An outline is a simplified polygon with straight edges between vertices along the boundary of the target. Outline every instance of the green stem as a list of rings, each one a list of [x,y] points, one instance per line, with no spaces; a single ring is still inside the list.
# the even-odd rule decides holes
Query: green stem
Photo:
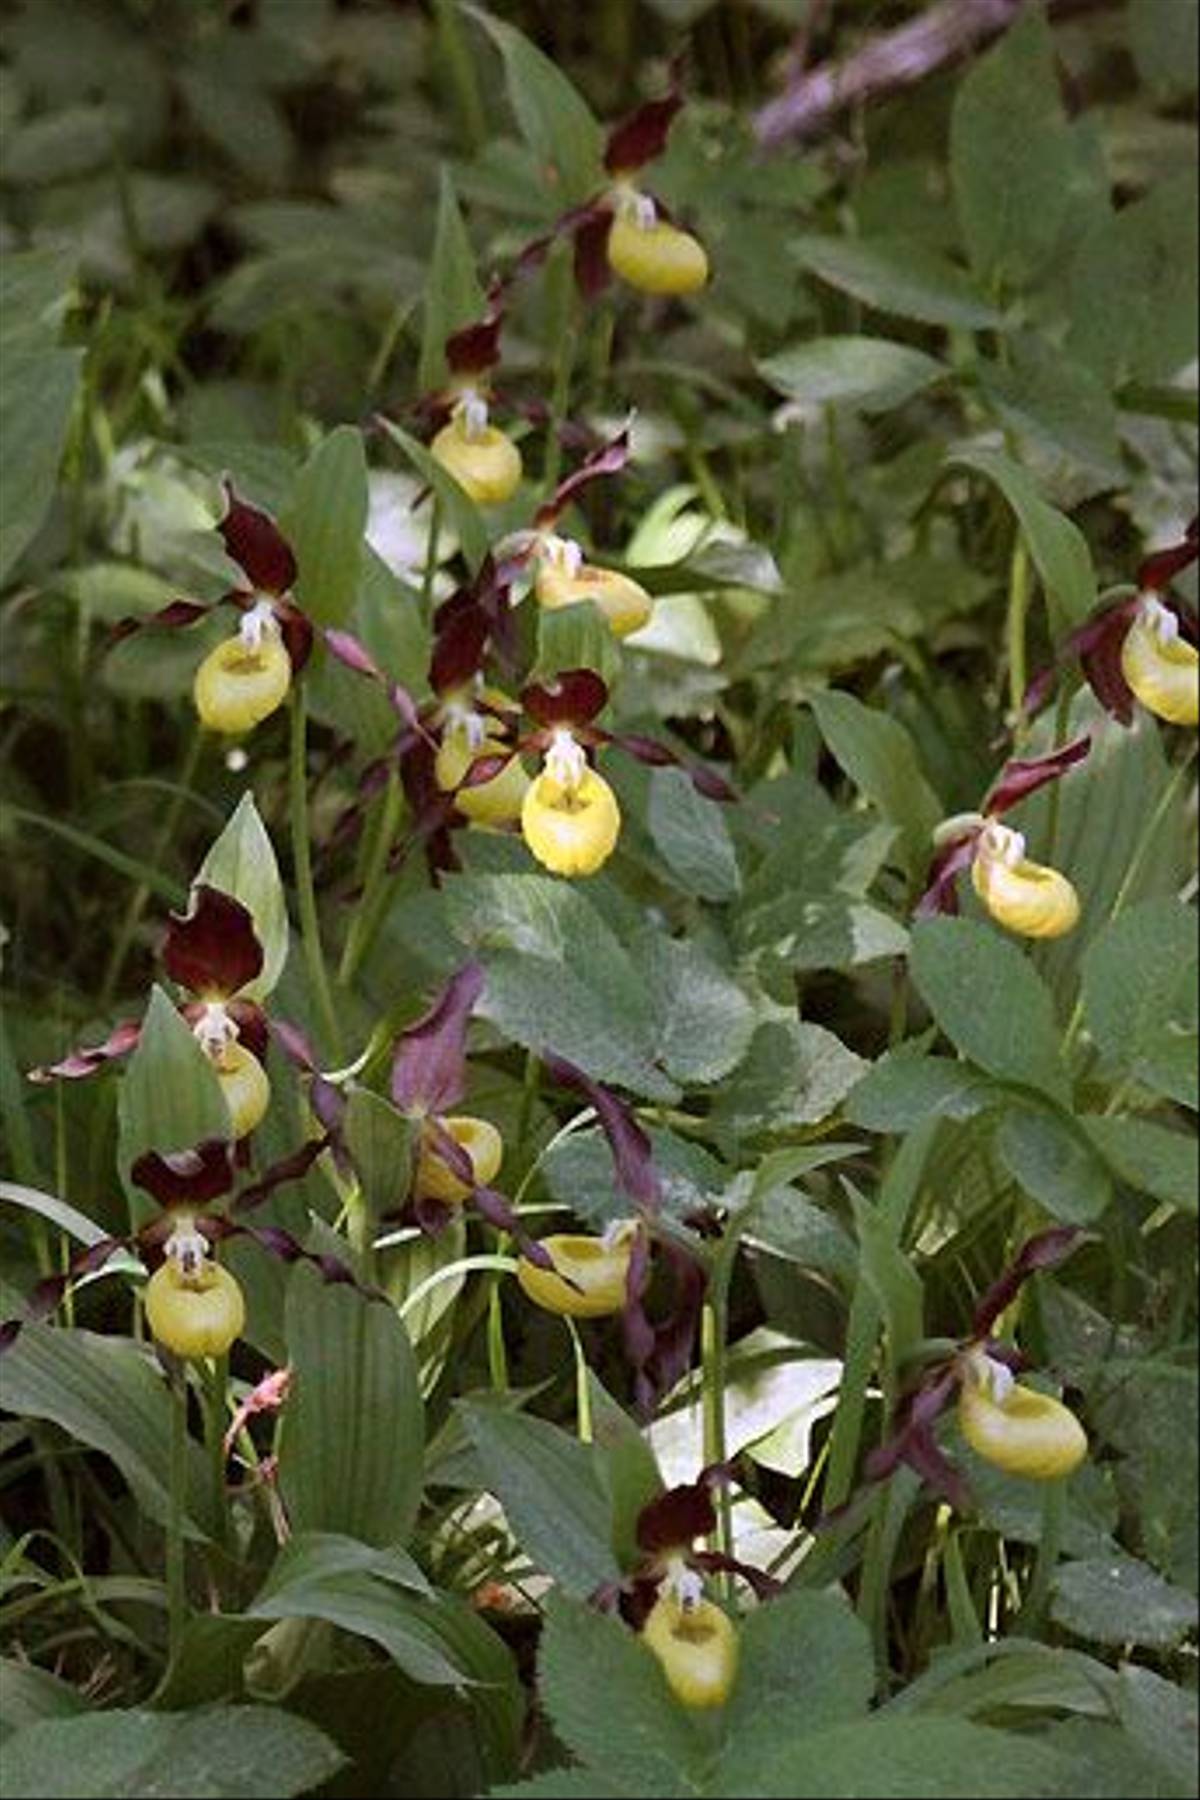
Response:
[[[590,1395],[588,1381],[588,1368],[579,1331],[574,1319],[568,1315],[565,1320],[571,1338],[575,1366],[578,1438],[581,1443],[590,1444],[593,1440],[593,1430]]]
[[[312,999],[319,1009],[328,1040],[328,1049],[338,1065],[344,1060],[341,1033],[323,954],[313,878],[307,795],[307,714],[303,685],[293,687],[291,700],[289,767],[289,812],[294,868],[302,941]]]
[[[725,1404],[725,1316],[726,1284],[721,1271],[716,1271],[708,1300],[701,1313],[701,1343],[703,1458],[705,1466],[722,1465],[728,1461]],[[725,1556],[733,1554],[732,1505],[727,1484],[721,1483],[716,1490],[716,1528],[712,1546]]]
[[[393,770],[389,775],[382,804],[374,822],[375,829],[360,898],[353,916],[339,965],[338,980],[343,987],[350,984],[369,950],[382,922],[389,881],[389,857],[403,811],[404,795],[398,776]]]
[[[230,1546],[230,1523],[226,1485],[224,1438],[227,1416],[227,1395],[230,1359],[225,1355],[212,1360],[206,1383],[206,1405],[205,1424],[214,1514],[217,1526],[216,1539],[220,1548],[227,1550]]]
[[[1020,1613],[1020,1630],[1032,1636],[1039,1628],[1049,1600],[1051,1586],[1061,1547],[1066,1510],[1066,1493],[1064,1480],[1059,1479],[1047,1483],[1043,1501],[1041,1532],[1034,1572]]]
[[[497,1394],[506,1394],[509,1388],[507,1354],[504,1336],[500,1286],[498,1279],[492,1285],[488,1300],[487,1344],[490,1376],[493,1389]]]
[[[1028,686],[1026,632],[1028,612],[1031,595],[1031,572],[1029,556],[1023,536],[1018,528],[1011,555],[1006,635],[1009,667],[1009,698],[1015,745],[1018,749],[1026,733],[1024,698]]]
[[[123,916],[104,976],[97,1010],[102,1015],[107,1012],[117,991],[127,957],[152,891],[149,883],[140,883],[135,890],[130,904]],[[204,727],[197,725],[191,737],[173,797],[163,817],[163,822],[150,858],[150,866],[157,869],[162,862],[173,838],[197,768],[204,740]]]
[[[168,1612],[169,1669],[174,1669],[178,1661],[187,1615],[184,1527],[188,1442],[187,1419],[187,1374],[181,1365],[176,1379],[171,1384],[171,1424],[166,1561]]]
[[[551,339],[557,346],[543,469],[543,485],[547,497],[552,493],[558,481],[561,459],[560,428],[567,414],[571,382],[579,335],[579,309],[570,259],[563,248],[552,254],[547,273],[547,313]]]

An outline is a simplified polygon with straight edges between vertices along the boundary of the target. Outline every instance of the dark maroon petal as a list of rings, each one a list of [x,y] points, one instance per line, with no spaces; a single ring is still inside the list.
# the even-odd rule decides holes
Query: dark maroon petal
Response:
[[[645,103],[610,131],[604,154],[604,164],[607,171],[616,176],[639,169],[662,154],[674,119],[683,104],[683,97],[676,87],[665,97]]]
[[[702,1475],[697,1482],[669,1488],[647,1504],[638,1514],[635,1533],[637,1546],[649,1556],[690,1548],[696,1538],[709,1535],[716,1527],[716,1511],[712,1497],[713,1481]]]
[[[1090,734],[1084,734],[1063,747],[1040,757],[1028,759],[1013,759],[1005,764],[982,809],[988,816],[999,816],[1049,782],[1059,779],[1069,770],[1087,757],[1091,748]]]
[[[392,1067],[391,1092],[394,1103],[405,1113],[445,1113],[461,1100],[465,1091],[467,1027],[470,1015],[483,987],[483,970],[477,962],[469,962],[455,974],[429,1011],[398,1038]]]
[[[145,1152],[132,1164],[131,1177],[135,1184],[149,1193],[163,1207],[182,1205],[200,1208],[228,1192],[233,1183],[234,1173],[231,1144],[226,1139],[208,1139],[193,1148],[165,1153],[156,1151]]]
[[[64,1271],[40,1281],[33,1290],[26,1304],[23,1316],[11,1318],[0,1325],[0,1354],[10,1348],[26,1323],[35,1323],[49,1316],[61,1303],[71,1285],[81,1276],[103,1267],[117,1251],[128,1248],[128,1239],[106,1237],[73,1255]]]
[[[611,735],[610,741],[630,754],[645,765],[655,767],[676,766],[678,759],[674,752],[657,740],[641,734],[624,733]]]
[[[1184,538],[1178,543],[1153,553],[1139,565],[1137,578],[1139,589],[1161,594],[1179,574],[1200,556],[1200,518],[1193,518],[1187,527]]]
[[[267,513],[241,500],[230,481],[223,483],[229,509],[218,527],[228,553],[243,571],[255,590],[278,596],[287,592],[296,580],[297,569],[292,550],[274,522]]]
[[[383,672],[360,640],[350,632],[334,628],[325,628],[323,634],[327,647],[336,658],[355,672],[371,677],[381,682],[385,680]]]
[[[269,1022],[262,1008],[254,1002],[240,998],[228,1003],[227,1012],[238,1028],[239,1040],[261,1063],[266,1057],[269,1041]]]
[[[492,1187],[480,1186],[473,1189],[472,1204],[479,1215],[497,1230],[505,1232],[512,1237],[520,1255],[537,1267],[550,1271],[554,1270],[553,1258],[541,1243],[527,1235],[507,1198]]]
[[[500,359],[499,340],[504,317],[501,309],[450,334],[445,340],[444,351],[447,364],[452,374],[460,376],[480,374],[495,366]]]
[[[739,1576],[746,1581],[760,1601],[769,1600],[783,1591],[783,1584],[772,1576],[730,1555],[717,1551],[702,1550],[692,1552],[689,1559],[693,1566],[711,1573],[725,1572]]]
[[[534,519],[539,529],[544,529],[554,524],[563,511],[593,482],[619,472],[627,465],[630,450],[629,429],[627,425],[610,440],[603,443],[586,457],[579,467],[561,481],[549,501],[540,508]]]
[[[528,685],[522,690],[521,699],[523,707],[537,723],[544,726],[588,724],[601,712],[608,701],[608,688],[602,678],[592,670],[578,669],[559,673],[549,683]]]
[[[607,253],[613,218],[611,209],[597,208],[573,230],[573,271],[577,288],[584,301],[594,301],[606,288],[613,279]]]
[[[467,770],[455,791],[481,786],[495,779],[507,769],[513,760],[514,753],[507,754],[489,754],[476,757]]]
[[[232,1209],[240,1212],[252,1209],[260,1204],[281,1186],[305,1176],[328,1145],[326,1136],[307,1141],[296,1150],[275,1162],[253,1183],[239,1192],[232,1203]]]
[[[698,763],[694,764],[681,762],[693,785],[702,796],[719,803],[731,803],[739,798],[738,792],[728,781],[709,765]]]
[[[942,1452],[931,1430],[918,1427],[910,1433],[905,1446],[904,1459],[931,1489],[958,1511],[967,1511],[971,1503],[970,1489],[963,1476]]]
[[[1098,701],[1112,717],[1125,727],[1132,724],[1137,699],[1124,676],[1121,654],[1125,633],[1124,629],[1118,637],[1114,632],[1105,636],[1091,648],[1081,653],[1080,661],[1086,679]]]
[[[653,1213],[661,1207],[661,1185],[654,1163],[650,1140],[629,1106],[604,1085],[590,1077],[573,1063],[551,1052],[543,1052],[543,1062],[551,1079],[582,1094],[594,1109],[607,1141],[621,1188],[642,1208]]]
[[[173,981],[199,997],[231,998],[260,974],[263,964],[263,950],[257,938],[251,912],[236,899],[205,883],[193,888],[190,909],[186,915],[172,913],[162,949],[162,964]]]
[[[28,1071],[26,1079],[36,1083],[45,1083],[55,1078],[78,1079],[90,1076],[108,1062],[128,1054],[137,1044],[141,1031],[141,1022],[137,1020],[122,1020],[102,1043],[95,1046],[76,1048],[58,1062]]]
[[[1072,1254],[1087,1235],[1079,1227],[1063,1226],[1048,1229],[1027,1241],[1013,1261],[980,1299],[973,1316],[972,1329],[974,1337],[986,1337],[995,1321],[1011,1302],[1025,1281],[1035,1271],[1056,1266]]]
[[[1138,602],[1136,594],[1095,613],[1067,636],[1059,647],[1053,665],[1035,675],[1023,698],[1023,710],[1031,716],[1043,707],[1053,689],[1058,668],[1067,661],[1078,660],[1100,703],[1123,724],[1130,724],[1133,711],[1133,697],[1120,671],[1120,655],[1125,636],[1136,614]]]
[[[315,1049],[310,1039],[302,1029],[286,1020],[276,1017],[271,1022],[271,1029],[280,1046],[294,1066],[307,1073],[315,1073],[319,1065]]]
[[[641,734],[608,734],[607,741],[623,749],[644,764],[655,767],[673,766],[682,769],[688,776],[696,790],[706,798],[721,803],[730,803],[738,798],[737,791],[718,773],[706,765],[690,762],[659,741]]]
[[[430,665],[430,684],[435,693],[442,694],[464,686],[483,665],[492,624],[478,605],[452,615],[437,626]]]
[[[919,900],[915,909],[917,919],[958,913],[957,878],[974,861],[978,829],[939,848],[931,864],[929,884]]]
[[[307,615],[292,601],[278,598],[273,604],[273,613],[279,624],[281,638],[294,672],[298,674],[306,665],[311,655],[314,637],[314,628]]]
[[[185,628],[208,614],[212,607],[208,604],[179,598],[146,617],[134,616],[123,618],[113,627],[108,640],[110,646],[133,634],[152,627],[175,629]]]
[[[629,1326],[634,1315],[645,1312],[643,1297],[628,1299],[623,1317],[626,1328],[626,1347],[634,1364],[636,1406],[643,1417],[651,1417],[662,1398],[674,1388],[690,1366],[707,1282],[705,1270],[688,1252],[668,1239],[659,1244],[657,1262],[670,1270],[674,1291],[667,1313],[650,1321],[654,1348],[640,1360],[633,1353],[634,1342],[644,1338],[644,1332],[631,1337]]]
[[[435,1116],[426,1121],[423,1149],[434,1156],[454,1176],[472,1190],[476,1187],[473,1161],[466,1149],[457,1141]]]

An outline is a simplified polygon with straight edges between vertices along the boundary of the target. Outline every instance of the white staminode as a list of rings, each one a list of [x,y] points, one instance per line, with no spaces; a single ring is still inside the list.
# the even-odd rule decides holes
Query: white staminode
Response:
[[[446,702],[443,708],[444,730],[446,735],[461,734],[465,739],[468,749],[474,752],[485,743],[487,732],[487,721],[469,703],[457,699]]]
[[[692,1612],[699,1605],[703,1597],[703,1579],[696,1571],[688,1567],[682,1558],[674,1558],[669,1562],[663,1586],[673,1594],[683,1612]]]
[[[1014,869],[1025,859],[1026,841],[1023,834],[995,820],[990,820],[980,834],[978,841],[977,854],[988,861]]]
[[[478,390],[468,387],[462,391],[454,409],[454,415],[460,424],[464,435],[469,440],[478,440],[485,434],[489,421],[489,410],[486,398]]]
[[[197,1229],[192,1215],[186,1214],[180,1216],[164,1246],[164,1254],[178,1263],[184,1275],[191,1275],[204,1263],[209,1251],[207,1240]]]
[[[279,628],[271,599],[260,596],[242,616],[239,626],[239,635],[246,650],[252,654],[259,650],[265,638],[278,634]]]
[[[1152,592],[1144,592],[1139,597],[1138,622],[1154,636],[1160,646],[1165,647],[1175,642],[1179,636],[1179,621],[1175,613],[1169,608]]]
[[[556,784],[568,792],[574,792],[581,784],[588,767],[585,753],[568,728],[556,727],[550,745],[545,754],[544,763],[545,771]]]
[[[576,540],[548,533],[543,539],[538,554],[572,580],[576,577],[584,561],[583,549]]]
[[[239,1035],[238,1027],[221,1000],[205,1002],[198,1018],[193,1026],[193,1033],[203,1049],[210,1057],[217,1058]]]
[[[657,208],[653,199],[630,184],[622,183],[613,189],[613,198],[617,214],[624,220],[642,230],[651,230],[657,222]]]
[[[1015,1385],[1015,1378],[1012,1371],[1005,1363],[981,1350],[970,1352],[968,1359],[971,1379],[997,1404],[1002,1406]]]

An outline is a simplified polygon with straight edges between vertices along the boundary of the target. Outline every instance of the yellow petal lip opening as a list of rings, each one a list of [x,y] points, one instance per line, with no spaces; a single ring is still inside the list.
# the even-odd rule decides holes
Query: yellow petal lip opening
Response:
[[[585,876],[596,872],[612,853],[620,832],[620,810],[609,783],[588,767],[573,789],[563,785],[544,772],[532,782],[524,799],[521,816],[522,830],[527,846],[536,859],[552,872],[570,877]]]
[[[517,1280],[525,1295],[544,1310],[575,1318],[596,1318],[614,1315],[625,1306],[627,1276],[632,1248],[631,1237],[610,1244],[602,1238],[579,1234],[556,1234],[541,1240],[556,1265],[554,1270],[543,1269],[522,1256],[517,1265]]]
[[[1126,635],[1121,652],[1121,672],[1136,697],[1147,709],[1166,722],[1184,726],[1196,726],[1200,719],[1200,658],[1195,647],[1176,635],[1164,640],[1150,623],[1139,617],[1135,619]]]
[[[671,1592],[659,1596],[642,1629],[642,1640],[655,1655],[676,1698],[691,1708],[711,1708],[725,1703],[736,1677],[739,1648],[736,1627],[722,1609],[704,1598],[686,1609]]]
[[[609,265],[616,274],[640,291],[659,296],[680,296],[693,293],[704,287],[709,277],[708,256],[696,236],[660,219],[649,226],[639,223],[635,218],[619,213],[614,219],[608,236],[607,255]]]
[[[999,923],[1015,933],[1039,939],[1057,938],[1072,930],[1080,917],[1080,902],[1073,884],[1056,869],[1024,859],[1012,866],[978,853],[972,866],[972,885],[989,914]]]
[[[1060,1400],[1016,1382],[1001,1401],[971,1375],[966,1376],[960,1394],[957,1417],[965,1439],[980,1456],[1006,1472],[1040,1480],[1057,1479],[1071,1474],[1087,1456],[1087,1437],[1078,1419]]]
[[[239,735],[252,729],[280,707],[291,686],[293,666],[279,635],[264,635],[257,644],[249,647],[239,634],[218,644],[200,663],[193,680],[193,697],[200,720],[207,728],[225,735]]]
[[[625,637],[642,628],[649,620],[653,611],[652,597],[634,579],[618,571],[584,563],[573,573],[551,561],[542,561],[535,579],[534,592],[539,604],[551,610],[587,601],[593,603],[601,613],[615,636]]]
[[[245,1323],[245,1304],[241,1287],[231,1273],[219,1265],[208,1261],[186,1274],[174,1258],[168,1257],[148,1282],[144,1295],[147,1323],[157,1343],[186,1359],[223,1355],[243,1331]]]
[[[450,473],[473,501],[481,505],[500,504],[512,497],[520,484],[523,470],[521,454],[517,446],[498,428],[488,425],[472,436],[456,418],[443,427],[432,440],[429,451],[436,461]]]
[[[503,1159],[503,1139],[492,1122],[468,1115],[442,1117],[439,1122],[447,1133],[470,1157],[476,1185],[489,1186],[498,1173]],[[423,1138],[418,1154],[416,1188],[418,1194],[451,1206],[461,1205],[471,1190],[436,1153],[436,1145],[430,1134]]]

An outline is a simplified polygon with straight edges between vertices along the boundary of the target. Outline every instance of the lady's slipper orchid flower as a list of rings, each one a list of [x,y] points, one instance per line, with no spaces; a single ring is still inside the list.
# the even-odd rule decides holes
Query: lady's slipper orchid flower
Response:
[[[595,605],[617,638],[626,637],[642,628],[652,616],[653,601],[644,588],[630,577],[618,571],[597,566],[585,561],[579,545],[572,540],[549,534],[542,539],[535,554],[536,566],[534,593],[539,604],[549,611],[587,601]]]
[[[663,1590],[642,1627],[641,1639],[656,1657],[676,1698],[691,1708],[710,1708],[724,1704],[732,1689],[738,1665],[738,1635],[732,1620],[720,1607],[703,1597],[701,1580],[688,1571],[677,1581],[666,1579]]]
[[[242,735],[264,720],[284,702],[294,677],[309,659],[313,627],[290,594],[298,573],[293,551],[271,517],[240,499],[229,481],[224,482],[228,510],[217,527],[230,557],[242,569],[249,586],[229,591],[216,605],[234,604],[243,614],[238,631],[211,651],[201,663],[194,678],[193,696],[202,724],[226,736]],[[124,620],[115,633],[120,637],[148,626],[183,628],[209,613],[209,605],[179,599],[146,620]]]
[[[431,728],[441,734],[434,762],[434,776],[439,790],[453,796],[454,807],[473,823],[499,828],[517,822],[529,787],[528,774],[503,737],[509,720],[516,716],[511,700],[499,690],[484,688],[478,679],[475,687],[460,689],[442,698],[431,719]],[[495,774],[486,772],[498,764]]]
[[[1091,737],[1085,735],[1058,750],[1038,758],[1009,760],[979,812],[958,815],[943,822],[933,835],[936,848],[929,885],[917,908],[918,917],[957,912],[956,878],[969,868],[973,887],[989,914],[1008,929],[1033,938],[1055,938],[1071,930],[1078,921],[1080,906],[1074,886],[1059,871],[1027,859],[1025,836],[1000,822],[1003,814],[1046,783],[1058,779],[1088,755]]]
[[[1172,580],[1200,556],[1200,521],[1193,519],[1181,541],[1145,558],[1138,570],[1136,593],[1103,608],[1067,637],[1057,662],[1077,657],[1097,700],[1121,724],[1130,725],[1137,701],[1166,722],[1193,727],[1200,719],[1200,655],[1196,646],[1197,628],[1194,616],[1169,592]],[[1044,705],[1052,690],[1057,663],[1036,677],[1025,698],[1026,712],[1034,713]]]
[[[969,1493],[963,1477],[945,1456],[934,1437],[934,1424],[958,1393],[958,1420],[967,1443],[986,1459],[1007,1472],[1045,1481],[1069,1475],[1086,1455],[1087,1439],[1077,1419],[1062,1402],[1015,1381],[1013,1371],[1024,1364],[1019,1352],[990,1338],[992,1327],[1034,1271],[1055,1267],[1075,1250],[1084,1234],[1076,1227],[1054,1227],[1028,1240],[1012,1263],[982,1297],[973,1314],[971,1335],[960,1343],[951,1356],[928,1366],[919,1386],[903,1404],[899,1429],[867,1458],[866,1472],[869,1482],[884,1479],[902,1460],[960,1510],[969,1506]]]
[[[267,1019],[261,1007],[243,994],[262,972],[264,956],[250,912],[240,901],[203,882],[194,886],[188,914],[171,914],[161,954],[167,976],[194,997],[179,1008],[212,1064],[230,1113],[231,1133],[237,1140],[248,1136],[262,1120],[270,1101],[270,1085],[263,1063],[267,1045]],[[29,1078],[40,1083],[55,1078],[79,1079],[93,1074],[107,1062],[132,1052],[139,1040],[142,1026],[136,1021],[122,1021],[104,1044],[74,1051],[55,1064],[31,1071]]]
[[[494,306],[483,319],[452,333],[445,342],[445,356],[451,375],[451,386],[426,409],[450,414],[430,443],[430,453],[477,505],[498,505],[510,499],[520,484],[523,471],[520,450],[510,438],[490,422],[490,394],[488,376],[499,360],[498,340],[504,313]]]
[[[546,1269],[522,1257],[517,1268],[517,1281],[528,1298],[546,1311],[574,1318],[601,1318],[621,1312],[627,1303],[633,1244],[639,1228],[638,1221],[617,1221],[600,1236],[555,1234],[538,1241],[552,1260],[553,1268]]]

